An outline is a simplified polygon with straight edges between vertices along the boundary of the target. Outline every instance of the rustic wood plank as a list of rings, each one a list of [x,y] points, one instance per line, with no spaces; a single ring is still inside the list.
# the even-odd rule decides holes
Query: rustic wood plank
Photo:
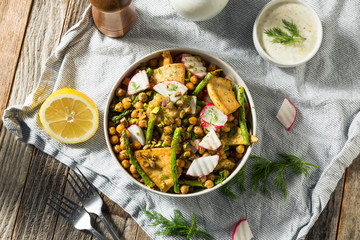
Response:
[[[32,155],[33,147],[29,145],[26,145],[15,140],[15,136],[11,134],[2,127],[0,134],[0,211],[0,235],[2,239],[10,239],[12,234],[19,206],[20,206],[20,201],[27,176],[27,172]]]
[[[143,229],[139,226],[138,225],[138,229],[137,234],[135,239],[138,240],[151,240],[151,239]]]
[[[33,0],[22,0],[20,1],[0,1],[0,27],[1,25],[0,34],[0,116],[2,116],[10,95],[12,84],[21,48],[29,14]],[[0,128],[2,125],[2,119],[0,119]]]
[[[306,240],[320,239],[323,240],[336,240],[337,234],[337,229],[341,207],[341,203],[343,192],[344,181],[345,177],[343,176],[339,182],[334,192],[333,192],[327,205],[312,228],[307,235]]]
[[[360,239],[360,178],[360,155],[346,171],[346,176],[344,184],[344,190],[340,215],[339,222],[337,237],[338,240]]]
[[[54,159],[43,154],[38,150],[36,150],[34,156],[28,175],[18,215],[12,238],[15,239],[51,239],[55,228],[57,215],[53,214],[53,210],[46,205],[46,200],[52,190],[53,191],[62,192],[64,188],[64,173],[66,170],[65,166]]]

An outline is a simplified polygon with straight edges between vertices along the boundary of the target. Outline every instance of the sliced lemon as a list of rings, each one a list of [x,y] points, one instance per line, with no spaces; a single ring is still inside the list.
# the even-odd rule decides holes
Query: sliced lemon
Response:
[[[39,112],[40,120],[48,134],[55,139],[62,142],[72,144],[82,142],[87,140],[94,135],[98,127],[98,112],[94,102],[89,97],[82,93],[73,89],[63,88],[51,94],[42,105]]]

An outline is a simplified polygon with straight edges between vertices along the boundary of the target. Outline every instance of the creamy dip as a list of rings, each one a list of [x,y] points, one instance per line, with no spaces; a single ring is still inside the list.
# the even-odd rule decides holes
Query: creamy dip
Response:
[[[314,14],[307,6],[297,2],[286,1],[275,5],[270,8],[264,13],[259,21],[258,32],[257,32],[260,43],[262,47],[267,53],[271,57],[276,60],[283,63],[291,64],[299,62],[306,58],[315,48],[318,37],[318,29],[319,27],[315,19]],[[279,27],[290,35],[288,31],[283,26],[282,19],[289,21],[293,21],[297,26],[300,35],[307,39],[297,44],[284,45],[279,43],[272,43],[273,38],[266,35],[264,31],[275,27]]]

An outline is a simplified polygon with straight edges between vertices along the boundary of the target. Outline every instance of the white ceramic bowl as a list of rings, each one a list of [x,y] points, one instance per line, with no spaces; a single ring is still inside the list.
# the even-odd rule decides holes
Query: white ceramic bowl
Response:
[[[183,53],[189,53],[193,55],[198,55],[202,57],[206,62],[213,63],[220,67],[225,72],[228,77],[234,81],[236,85],[244,86],[247,98],[250,105],[250,113],[249,120],[251,128],[249,129],[249,133],[256,135],[256,129],[257,123],[255,110],[254,103],[248,88],[244,82],[238,74],[234,70],[231,66],[220,59],[207,53],[198,50],[185,48],[176,48],[172,49],[165,49],[154,52],[149,54],[133,63],[120,77],[118,81],[114,85],[111,91],[108,96],[108,100],[106,106],[104,110],[104,129],[106,142],[110,152],[111,152],[114,161],[118,162],[122,169],[124,174],[128,176],[135,183],[146,190],[165,196],[178,197],[180,198],[187,197],[197,196],[208,193],[217,189],[221,187],[232,179],[240,170],[244,165],[249,157],[253,147],[251,144],[246,150],[241,161],[227,179],[221,184],[217,185],[212,188],[199,191],[194,193],[184,194],[164,193],[147,187],[143,184],[137,181],[122,167],[113,151],[109,140],[108,125],[108,117],[110,104],[112,100],[115,95],[116,88],[120,86],[122,80],[128,76],[138,67],[140,63],[147,62],[152,59],[160,57],[163,51],[170,51],[172,55],[177,55]]]
[[[316,12],[307,4],[302,1],[296,0],[272,0],[267,4],[263,7],[256,19],[254,24],[253,31],[253,41],[256,49],[261,57],[265,60],[277,66],[286,68],[291,67],[295,67],[303,64],[310,60],[317,52],[320,48],[323,36],[322,24]],[[265,51],[260,42],[258,32],[258,27],[261,20],[263,16],[267,13],[269,9],[278,4],[285,3],[283,2],[297,3],[301,4],[307,8],[308,8],[310,12],[313,16],[318,27],[317,32],[318,33],[317,40],[315,46],[311,52],[302,60],[294,63],[288,63],[277,60],[272,57]]]

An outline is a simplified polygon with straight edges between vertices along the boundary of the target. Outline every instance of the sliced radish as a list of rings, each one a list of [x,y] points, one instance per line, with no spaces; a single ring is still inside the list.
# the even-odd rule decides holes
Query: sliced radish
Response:
[[[220,140],[213,129],[212,128],[209,132],[202,140],[199,144],[199,146],[208,150],[216,150],[221,146],[221,142]]]
[[[228,119],[228,116],[223,113],[218,109],[217,109],[213,103],[209,103],[201,110],[200,115],[200,120],[202,121],[203,127],[204,128],[210,129],[214,129],[217,131],[220,127],[224,126]]]
[[[183,97],[184,101],[185,104],[182,106],[183,110],[186,110],[190,105],[191,111],[189,114],[195,114],[196,112],[196,105],[197,97],[195,96],[188,96],[186,95]]]
[[[284,125],[287,131],[291,131],[290,130],[295,121],[297,113],[295,106],[286,98],[285,98],[282,104],[276,117],[277,117],[280,122]]]
[[[157,84],[152,88],[157,92],[165,97],[169,97],[170,99],[170,101],[175,102],[181,98],[185,93],[188,89],[185,85],[179,82],[175,81],[164,81],[162,82]]]
[[[253,238],[253,234],[252,234],[251,230],[247,221],[247,219],[243,219],[239,221],[235,227],[232,236],[232,240],[250,240]]]
[[[193,160],[186,174],[187,175],[193,176],[196,177],[200,177],[205,176],[209,174],[214,170],[218,163],[219,157],[218,155],[212,155],[214,156],[201,157]]]
[[[182,62],[186,69],[199,78],[204,78],[207,73],[206,69],[207,68],[203,66],[202,62],[198,60],[199,59],[189,54],[183,54],[182,57]]]
[[[200,141],[201,140],[197,139],[193,141],[195,144],[195,146],[192,146],[190,151],[192,152],[190,153],[196,153],[199,149],[199,145]]]
[[[130,137],[132,141],[138,141],[142,146],[145,145],[145,139],[144,134],[142,130],[139,125],[135,124],[134,124],[127,128],[127,129],[130,133]]]
[[[128,92],[127,90],[128,95],[132,95],[144,90],[150,87],[149,80],[147,74],[145,70],[142,70],[133,76],[130,81],[128,87]]]
[[[203,90],[203,101],[207,102],[208,103],[213,103],[210,97],[206,88]]]

